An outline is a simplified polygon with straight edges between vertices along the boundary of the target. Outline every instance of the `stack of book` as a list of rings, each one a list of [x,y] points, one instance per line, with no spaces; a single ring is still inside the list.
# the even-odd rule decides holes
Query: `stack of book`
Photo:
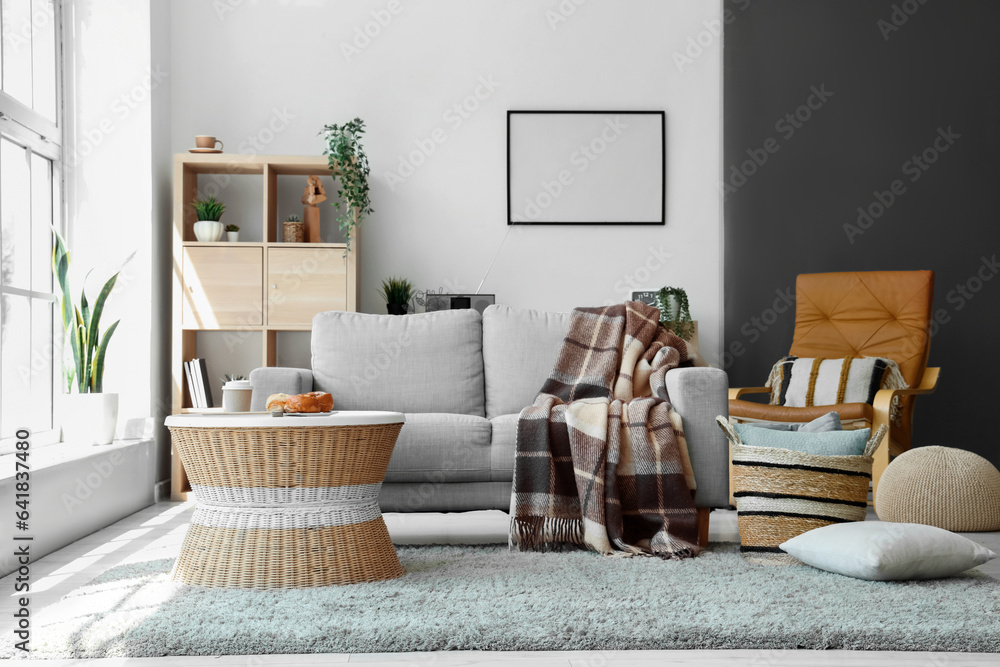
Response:
[[[192,407],[197,409],[214,407],[208,376],[206,363],[204,359],[197,358],[184,362],[185,374]]]

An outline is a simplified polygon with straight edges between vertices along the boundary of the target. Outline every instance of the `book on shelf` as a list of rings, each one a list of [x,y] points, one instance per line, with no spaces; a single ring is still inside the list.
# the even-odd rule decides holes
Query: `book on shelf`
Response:
[[[208,408],[212,408],[214,406],[207,368],[206,362],[204,358],[197,359],[199,370],[199,374],[202,385],[204,403],[203,407]]]
[[[203,407],[203,400],[200,394],[200,385],[195,374],[195,364],[193,360],[184,362],[184,369],[190,400],[191,407],[196,409]]]

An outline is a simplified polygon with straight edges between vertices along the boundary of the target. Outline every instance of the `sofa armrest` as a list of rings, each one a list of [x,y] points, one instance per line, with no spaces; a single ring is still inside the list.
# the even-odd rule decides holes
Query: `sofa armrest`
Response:
[[[672,369],[666,374],[665,383],[669,397],[675,411],[681,416],[691,461],[697,484],[695,502],[698,507],[727,507],[729,503],[729,449],[727,440],[714,421],[718,415],[728,416],[728,376],[724,371],[714,368],[696,367]]]
[[[251,371],[250,378],[253,389],[251,403],[251,411],[264,411],[266,407],[266,401],[269,396],[276,393],[296,394],[305,393],[313,390],[313,378],[312,371],[308,369],[273,367],[262,367]]]

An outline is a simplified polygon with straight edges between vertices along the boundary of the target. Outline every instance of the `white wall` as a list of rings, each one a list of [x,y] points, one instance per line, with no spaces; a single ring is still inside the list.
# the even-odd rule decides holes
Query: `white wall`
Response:
[[[646,288],[680,284],[687,289],[700,330],[703,353],[711,361],[718,360],[721,328],[721,207],[718,187],[721,131],[721,39],[701,37],[708,46],[680,71],[674,57],[721,15],[719,0],[437,0],[396,5],[388,0],[341,2],[310,0],[175,0],[171,1],[170,71],[173,153],[188,150],[195,134],[215,134],[225,142],[227,151],[318,155],[323,147],[317,134],[325,124],[363,117],[369,130],[364,141],[373,166],[374,214],[362,229],[361,265],[362,311],[385,312],[375,288],[389,274],[409,277],[419,289],[474,291],[508,230],[506,219],[506,110],[511,109],[664,109],[667,117],[667,226],[518,227],[510,234],[483,289],[505,304],[556,311],[620,300],[628,296],[627,278]],[[393,185],[387,175],[438,127],[447,137],[404,182]],[[483,99],[464,120],[450,110],[478,90]],[[242,187],[222,190],[238,214]],[[376,37],[354,43],[367,24]],[[670,256],[662,263],[656,260],[660,248]],[[157,165],[171,156],[155,154]],[[387,25],[374,29],[376,16]],[[358,49],[345,55],[343,44]]]

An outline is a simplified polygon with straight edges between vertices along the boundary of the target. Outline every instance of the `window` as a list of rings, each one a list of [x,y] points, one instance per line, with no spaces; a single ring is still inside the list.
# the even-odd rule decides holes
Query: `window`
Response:
[[[54,0],[0,0],[0,454],[12,451],[15,429],[28,427],[34,432],[33,444],[44,444],[59,440],[53,417],[53,403],[61,373],[61,327],[55,283],[51,274],[52,226],[61,229],[61,186],[62,134],[59,122],[61,73],[59,47],[59,3]]]

